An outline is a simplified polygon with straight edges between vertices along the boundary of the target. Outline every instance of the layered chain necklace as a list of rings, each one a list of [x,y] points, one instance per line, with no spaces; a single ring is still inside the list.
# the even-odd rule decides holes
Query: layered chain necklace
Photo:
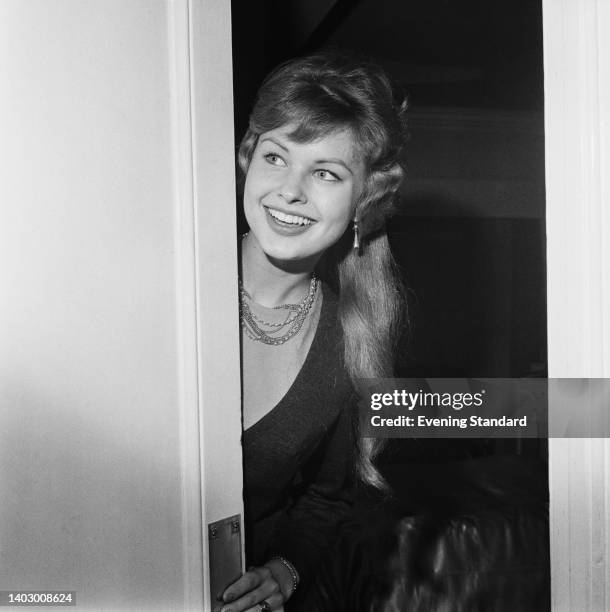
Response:
[[[286,342],[300,331],[315,301],[319,283],[317,278],[314,274],[311,279],[309,290],[299,304],[283,304],[276,306],[272,310],[287,310],[286,320],[275,323],[264,321],[252,312],[249,302],[253,302],[251,295],[245,290],[241,279],[239,283],[240,299],[240,315],[241,325],[248,337],[255,341],[261,342],[268,345],[280,345]]]

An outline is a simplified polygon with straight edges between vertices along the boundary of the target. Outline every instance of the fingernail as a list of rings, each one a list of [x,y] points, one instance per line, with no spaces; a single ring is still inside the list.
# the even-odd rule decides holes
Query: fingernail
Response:
[[[226,601],[231,601],[233,598],[233,593],[231,592],[226,592],[223,597],[223,600]],[[228,610],[224,612],[230,612],[232,611]]]

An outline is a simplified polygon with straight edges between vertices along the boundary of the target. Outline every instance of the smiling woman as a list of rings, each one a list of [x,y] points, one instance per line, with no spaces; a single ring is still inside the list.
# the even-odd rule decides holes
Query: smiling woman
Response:
[[[244,211],[253,236],[251,240],[259,242],[263,252],[279,262],[307,262],[313,268],[324,251],[339,240],[356,214],[356,202],[364,185],[364,162],[350,130],[337,131],[312,142],[298,143],[291,140],[290,136],[295,126],[287,126],[262,134],[253,153],[247,173],[244,192]]]
[[[223,593],[223,611],[312,609],[308,591],[315,580],[315,572],[339,528],[350,515],[353,488],[359,480],[383,489],[384,484],[372,461],[377,449],[372,440],[358,436],[355,383],[359,377],[391,376],[402,311],[401,290],[385,232],[385,220],[393,212],[394,197],[404,173],[397,160],[404,141],[405,99],[394,90],[386,75],[377,66],[326,53],[289,62],[272,73],[262,85],[239,150],[239,162],[243,177],[243,206],[250,230],[242,239],[240,308],[242,328],[244,493],[246,513],[246,553],[250,569]]]

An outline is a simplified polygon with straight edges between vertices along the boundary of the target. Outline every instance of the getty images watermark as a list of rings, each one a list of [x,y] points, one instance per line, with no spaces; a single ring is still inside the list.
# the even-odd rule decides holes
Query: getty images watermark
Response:
[[[610,379],[455,379],[419,378],[415,379],[362,379],[359,386],[360,398],[359,410],[361,435],[365,437],[393,438],[519,438],[574,437],[610,437]]]

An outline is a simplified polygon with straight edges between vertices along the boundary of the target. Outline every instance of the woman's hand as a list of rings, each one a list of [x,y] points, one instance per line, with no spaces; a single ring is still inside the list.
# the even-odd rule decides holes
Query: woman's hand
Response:
[[[292,576],[287,568],[279,560],[272,560],[261,567],[252,567],[235,582],[224,591],[221,599],[227,604],[222,607],[221,612],[257,612],[268,609],[277,612],[283,612],[283,605],[292,594],[293,588]],[[258,605],[266,601],[269,605],[268,608]]]

